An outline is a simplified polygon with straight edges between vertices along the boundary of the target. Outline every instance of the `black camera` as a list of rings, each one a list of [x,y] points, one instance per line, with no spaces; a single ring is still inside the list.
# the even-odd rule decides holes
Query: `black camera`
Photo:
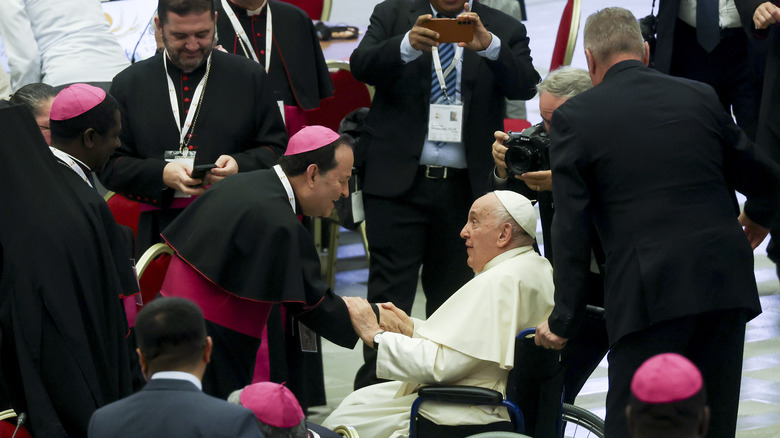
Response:
[[[505,157],[508,172],[514,175],[519,175],[528,172],[550,169],[549,150],[549,137],[542,123],[540,123],[518,133],[509,131],[510,139],[503,144],[508,148]]]

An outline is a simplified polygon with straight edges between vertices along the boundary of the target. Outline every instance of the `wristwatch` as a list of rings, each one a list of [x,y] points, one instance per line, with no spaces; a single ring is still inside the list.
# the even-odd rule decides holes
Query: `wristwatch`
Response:
[[[378,350],[379,341],[380,337],[385,331],[381,331],[376,334],[375,335],[373,339],[373,348],[376,350]]]

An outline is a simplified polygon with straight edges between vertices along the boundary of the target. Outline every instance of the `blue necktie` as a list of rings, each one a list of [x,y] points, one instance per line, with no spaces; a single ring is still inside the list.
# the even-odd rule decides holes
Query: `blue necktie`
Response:
[[[696,30],[697,40],[702,47],[709,53],[719,44],[720,40],[719,13],[719,0],[698,0],[696,12]]]
[[[446,71],[447,67],[451,64],[455,53],[455,43],[441,43],[438,48],[442,71]],[[431,96],[430,103],[438,103],[444,94],[439,83],[435,68],[435,64],[432,64],[432,77]],[[454,99],[456,89],[457,69],[453,68],[450,72],[444,79],[447,90],[447,95],[452,99]]]

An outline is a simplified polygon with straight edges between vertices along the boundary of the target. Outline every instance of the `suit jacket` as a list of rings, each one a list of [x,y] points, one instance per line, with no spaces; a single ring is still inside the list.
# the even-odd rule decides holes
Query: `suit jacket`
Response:
[[[743,210],[756,222],[767,227],[780,204],[780,169],[765,159],[723,109],[713,88],[701,83],[660,74],[635,60],[617,63],[607,72],[602,83],[566,102],[553,113],[550,153],[555,182],[552,193],[557,202],[553,222],[556,307],[549,321],[552,332],[569,338],[586,303],[583,290],[590,260],[590,223],[594,225],[606,253],[605,280],[605,305],[608,332],[611,344],[626,334],[648,327],[652,323],[707,311],[738,308],[746,308],[750,318],[760,313],[751,248],[740,226],[734,206],[734,188],[748,197]]]
[[[128,397],[97,410],[92,417],[89,426],[89,437],[97,438],[108,437],[117,438],[154,437],[183,438],[206,437],[210,438],[223,437],[262,437],[256,418],[250,410],[203,393],[189,381],[172,379],[153,379],[140,391]]]
[[[775,161],[780,163],[780,120],[777,115],[780,110],[780,87],[777,86],[778,74],[780,74],[780,28],[776,25],[772,25],[768,29],[760,30],[755,29],[752,19],[755,10],[766,0],[735,0],[743,25],[754,39],[759,41],[765,40],[767,45],[765,79],[763,85],[761,110],[760,112],[756,142],[760,147],[764,148]]]
[[[430,52],[425,52],[414,61],[404,64],[400,56],[401,39],[412,28],[418,16],[432,13],[429,0],[387,0],[377,5],[372,15],[366,35],[350,58],[351,70],[357,79],[375,86],[376,91],[363,133],[356,151],[356,166],[365,170],[363,191],[367,194],[390,197],[402,196],[411,186],[415,178],[423,145],[426,137],[431,86],[432,57]],[[525,27],[511,16],[474,2],[473,8],[487,29],[501,39],[499,59],[491,61],[468,49],[464,50],[461,83],[461,93],[464,104],[463,137],[473,194],[477,196],[489,190],[485,177],[493,165],[491,150],[494,131],[503,129],[503,120],[505,116],[505,98],[528,100],[536,94],[535,86],[540,79],[532,64]]]
[[[306,110],[318,109],[321,99],[333,96],[333,86],[323,54],[312,22],[305,12],[293,5],[281,1],[269,0],[273,19],[273,47],[268,75],[274,90],[280,92],[286,105],[294,105]],[[230,53],[245,56],[236,34],[220,0],[214,0],[217,13],[217,27],[220,45]],[[252,33],[247,32],[248,36],[264,46],[265,40],[265,13],[256,21],[247,16],[247,10],[229,3],[244,28],[251,26],[263,34],[253,38]],[[261,64],[265,65],[265,55],[257,53]]]
[[[657,43],[655,49],[653,60],[655,69],[664,73],[670,74],[674,45],[675,28],[677,24],[680,4],[680,0],[660,0],[657,18]],[[758,71],[763,65],[763,53],[765,49],[762,43],[750,42],[745,49],[748,53],[748,59],[752,77],[760,77],[762,71]],[[751,25],[742,18],[742,26],[745,31],[749,33]],[[741,1],[754,2],[758,0],[734,0],[738,8]]]
[[[235,159],[241,172],[272,167],[286,148],[287,136],[283,121],[263,68],[251,60],[214,50],[210,72],[190,144],[197,149],[196,164],[214,163],[220,155],[229,154]],[[110,92],[118,101],[122,116],[121,146],[116,150],[99,176],[105,187],[135,200],[166,208],[174,192],[163,184],[164,151],[179,149],[179,131],[172,113],[162,55],[158,55],[134,64],[114,77]],[[172,63],[168,63],[169,70],[179,72]],[[181,88],[180,81],[174,78],[175,86]],[[181,110],[181,122],[186,117],[185,112]],[[206,68],[204,63],[196,72]]]

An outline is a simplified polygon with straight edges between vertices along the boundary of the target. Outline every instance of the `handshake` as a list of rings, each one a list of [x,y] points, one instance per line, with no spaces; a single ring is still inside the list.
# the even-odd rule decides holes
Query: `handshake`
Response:
[[[384,331],[390,331],[402,334],[411,337],[414,331],[414,322],[403,310],[398,308],[393,303],[377,303],[379,310],[379,322],[377,322],[376,314],[370,304],[366,299],[358,297],[342,297],[348,309],[353,327],[356,332],[368,347],[374,348],[374,344],[373,340],[376,335]]]

